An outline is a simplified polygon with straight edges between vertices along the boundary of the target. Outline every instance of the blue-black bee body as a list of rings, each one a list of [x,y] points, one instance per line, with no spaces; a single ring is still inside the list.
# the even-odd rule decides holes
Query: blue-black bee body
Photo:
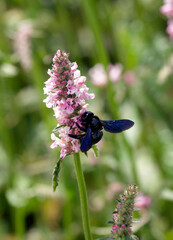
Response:
[[[114,120],[101,120],[95,115],[91,112],[86,112],[81,115],[81,127],[78,123],[77,126],[80,130],[84,132],[84,134],[77,135],[71,134],[68,135],[71,137],[77,139],[79,139],[81,144],[80,147],[81,151],[85,153],[93,146],[91,145],[98,143],[101,139],[103,135],[102,129],[112,133],[118,133],[126,130],[130,128],[134,125],[134,122],[130,120],[126,119]]]

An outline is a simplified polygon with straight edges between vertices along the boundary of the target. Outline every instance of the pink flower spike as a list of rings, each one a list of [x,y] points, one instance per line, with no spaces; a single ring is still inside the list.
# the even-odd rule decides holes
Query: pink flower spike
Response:
[[[130,237],[132,232],[131,229],[132,218],[134,209],[135,198],[137,194],[137,191],[138,189],[136,185],[130,185],[124,192],[120,197],[120,200],[118,200],[118,203],[115,209],[116,215],[114,212],[113,215],[112,222],[113,224],[112,229],[113,239],[120,239],[118,238],[125,239],[121,237],[129,236]]]
[[[53,62],[52,69],[47,71],[50,77],[45,83],[44,92],[47,96],[44,101],[48,108],[53,108],[54,114],[58,122],[58,127],[55,132],[60,136],[58,137],[53,133],[51,134],[51,138],[54,142],[52,143],[51,148],[55,148],[60,147],[61,149],[60,158],[64,158],[67,154],[76,153],[80,151],[80,144],[78,140],[70,138],[68,134],[74,134],[79,133],[80,135],[80,130],[76,126],[75,122],[79,121],[81,114],[85,112],[88,105],[85,101],[85,99],[93,99],[95,94],[89,94],[88,91],[89,90],[84,83],[86,81],[86,77],[80,76],[80,72],[77,68],[77,63],[71,63],[68,58],[68,54],[60,50],[59,49],[53,58]]]
[[[29,22],[22,22],[24,23],[20,24],[17,31],[14,35],[14,40],[13,38],[14,44],[14,50],[16,54],[16,55],[19,59],[20,63],[24,70],[28,71],[30,70],[32,66],[31,49],[31,38],[33,37],[34,33],[33,27],[31,23]]]

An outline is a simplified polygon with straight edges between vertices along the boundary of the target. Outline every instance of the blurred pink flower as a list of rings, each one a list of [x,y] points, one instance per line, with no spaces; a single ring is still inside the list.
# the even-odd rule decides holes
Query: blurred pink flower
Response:
[[[166,31],[168,35],[169,35],[171,40],[173,40],[173,0],[164,0],[164,4],[160,9],[161,13],[166,16],[169,20],[168,21],[168,25]]]
[[[15,33],[14,38],[14,49],[16,53],[16,54],[19,58],[20,61],[23,68],[28,71],[30,70],[32,65],[31,56],[31,38],[33,33],[33,29],[31,24],[27,22],[22,24],[21,24],[17,32]]]
[[[172,4],[173,2],[173,0],[163,0],[165,4]]]
[[[88,164],[93,166],[98,164],[99,160],[99,158],[92,154],[93,155],[89,156],[88,160]]]
[[[124,184],[120,182],[114,182],[110,184],[109,184],[106,195],[108,199],[113,199],[115,196],[116,195],[120,193],[120,191],[121,193],[124,187]]]
[[[108,68],[109,77],[110,81],[115,82],[119,81],[121,79],[123,67],[122,64],[118,63],[114,65],[112,64],[109,65]]]
[[[168,25],[166,31],[172,40],[173,38],[173,20],[169,20],[168,23]]]
[[[88,159],[88,163],[91,165],[96,165],[99,161],[99,157],[96,157],[95,153],[93,154],[91,154]],[[103,146],[104,144],[104,140],[102,138],[96,145],[99,151]]]
[[[124,80],[128,85],[132,85],[135,84],[136,80],[136,77],[133,71],[129,70],[125,72],[124,75]]]
[[[109,74],[109,77],[110,81],[115,82],[119,81],[121,79],[123,67],[122,64],[118,63],[114,65],[112,64],[111,63],[108,67],[108,75],[107,74],[103,65],[104,64],[99,63],[94,66],[94,67],[89,70],[89,75],[91,79],[91,81],[94,85],[102,87],[106,86],[108,81],[108,76]]]
[[[169,18],[172,17],[173,17],[173,0],[165,0],[164,3],[164,5],[160,8],[160,12],[164,15]]]
[[[51,148],[61,147],[61,151],[60,158],[64,158],[65,156],[74,152],[80,152],[80,142],[76,139],[72,139],[68,134],[77,134],[81,131],[76,127],[76,123],[80,123],[80,115],[85,112],[88,105],[85,101],[85,99],[93,99],[95,94],[89,94],[88,91],[89,90],[84,83],[86,81],[86,77],[80,75],[80,71],[76,68],[78,67],[76,63],[71,63],[69,59],[69,54],[66,53],[60,50],[58,50],[53,59],[52,69],[47,71],[50,76],[50,78],[45,82],[44,93],[48,95],[44,101],[48,108],[53,108],[55,116],[58,122],[57,129],[58,137],[53,133],[51,134],[51,138],[54,142],[51,146]]]
[[[89,75],[91,79],[91,81],[94,85],[98,86],[103,87],[107,85],[107,75],[105,70],[103,64],[99,63],[97,64],[92,68],[89,71]]]
[[[142,193],[138,195],[135,199],[135,207],[140,208],[146,208],[150,206],[151,204],[151,197],[143,194]]]
[[[104,144],[104,142],[103,138],[96,144],[99,150],[103,148]]]

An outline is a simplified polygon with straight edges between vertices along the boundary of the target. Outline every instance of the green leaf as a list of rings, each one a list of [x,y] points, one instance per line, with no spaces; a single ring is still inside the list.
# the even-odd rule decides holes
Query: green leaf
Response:
[[[94,151],[96,158],[98,158],[99,152],[98,147],[96,145],[92,145],[92,148]]]
[[[64,127],[66,125],[61,125],[53,129],[53,132],[56,133],[57,133],[59,128]]]
[[[62,162],[62,158],[60,158],[57,163],[53,171],[52,186],[53,184],[53,192],[55,192],[57,185],[58,187],[59,177],[60,167]]]

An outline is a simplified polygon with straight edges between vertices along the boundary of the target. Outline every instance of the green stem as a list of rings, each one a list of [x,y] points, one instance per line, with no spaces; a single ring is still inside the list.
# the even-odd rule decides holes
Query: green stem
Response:
[[[24,207],[19,207],[15,208],[15,229],[16,235],[18,240],[22,240],[24,239],[25,229],[24,216],[25,218],[25,211]]]
[[[94,3],[96,1],[90,0],[82,0],[81,3],[83,7],[86,17],[87,20],[93,33],[95,40],[95,44],[96,42],[95,48],[97,52],[98,58],[98,62],[102,62],[106,68],[109,62],[109,57],[105,47],[104,44],[102,31],[102,27],[100,23],[99,24],[99,19],[97,18],[98,14],[96,10],[97,8]]]
[[[80,157],[79,153],[75,153],[74,156],[74,160],[76,173],[79,190],[81,206],[82,216],[83,226],[84,230],[85,240],[92,240],[92,238],[90,228],[89,216],[88,209],[88,205],[87,198],[86,187],[83,172],[81,166]]]

